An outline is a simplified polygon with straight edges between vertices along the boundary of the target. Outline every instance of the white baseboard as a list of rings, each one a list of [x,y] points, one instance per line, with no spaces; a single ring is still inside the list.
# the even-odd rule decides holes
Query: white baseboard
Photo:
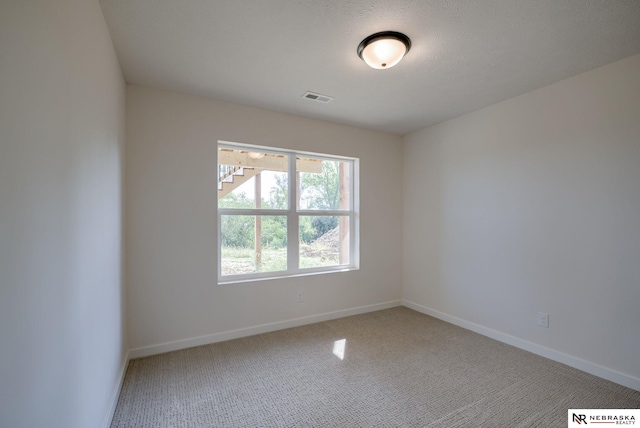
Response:
[[[458,318],[403,299],[402,304],[409,308],[428,315],[499,341],[569,366],[588,373],[624,386],[640,391],[640,379],[594,363],[589,362],[574,356],[531,342]]]
[[[250,336],[258,334],[280,330],[339,318],[401,306],[402,302],[399,300],[370,305],[353,308],[315,315],[283,321],[265,324],[203,336],[196,337],[131,349],[129,352],[129,359],[139,358],[182,349]]]
[[[130,358],[130,354],[128,350],[124,356],[121,365],[118,382],[115,387],[110,398],[109,405],[106,416],[104,422],[102,426],[104,428],[110,428],[112,423],[113,417],[114,416],[118,401],[123,384],[126,372]]]

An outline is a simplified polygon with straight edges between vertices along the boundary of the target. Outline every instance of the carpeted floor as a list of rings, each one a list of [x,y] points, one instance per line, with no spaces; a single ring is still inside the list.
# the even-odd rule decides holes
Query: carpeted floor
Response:
[[[640,393],[577,370],[493,340],[403,307],[381,311],[138,359],[130,362],[111,428],[211,427],[566,427],[568,408],[640,408]]]

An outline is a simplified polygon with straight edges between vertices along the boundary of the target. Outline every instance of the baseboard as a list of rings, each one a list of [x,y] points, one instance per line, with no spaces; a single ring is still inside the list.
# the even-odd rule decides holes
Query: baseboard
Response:
[[[127,351],[124,356],[119,373],[119,377],[118,381],[110,398],[109,407],[103,424],[103,428],[110,428],[112,423],[113,417],[114,416],[118,401],[122,387],[130,358],[130,353],[131,352]]]
[[[241,329],[234,330],[202,336],[131,349],[129,352],[129,359],[139,358],[198,346],[229,340],[275,331],[344,317],[396,307],[402,305],[402,300],[393,301],[347,309],[277,322],[259,325]]]
[[[406,300],[402,300],[402,305],[417,311],[480,334],[496,340],[561,363],[577,369],[632,389],[640,391],[640,379],[594,363],[589,362],[574,356],[531,342],[464,320]]]

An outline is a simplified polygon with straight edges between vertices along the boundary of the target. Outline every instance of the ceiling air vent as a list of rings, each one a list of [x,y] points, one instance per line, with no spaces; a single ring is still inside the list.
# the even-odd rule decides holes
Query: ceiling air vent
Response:
[[[303,99],[304,98],[318,102],[323,103],[327,103],[333,100],[334,98],[329,96],[311,92],[310,93],[309,91],[302,95]]]

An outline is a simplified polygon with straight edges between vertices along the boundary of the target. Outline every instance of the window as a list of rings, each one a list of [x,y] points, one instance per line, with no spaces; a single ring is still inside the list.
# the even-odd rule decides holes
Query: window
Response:
[[[358,159],[222,142],[218,143],[218,282],[227,282],[354,269],[358,268]]]

